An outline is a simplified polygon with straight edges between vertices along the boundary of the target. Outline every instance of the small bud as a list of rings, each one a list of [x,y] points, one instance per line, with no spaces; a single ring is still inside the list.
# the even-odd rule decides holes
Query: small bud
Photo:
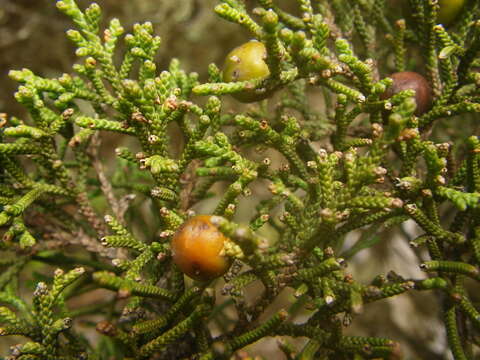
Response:
[[[395,199],[392,199],[391,203],[391,207],[395,208],[399,208],[403,207],[403,202],[402,200],[398,198],[393,198]]]
[[[71,117],[74,113],[74,109],[70,108],[67,109],[62,112],[62,117],[65,119],[67,119]]]
[[[438,175],[435,179],[436,183],[440,185],[444,185],[446,184],[446,180],[444,176]]]
[[[156,135],[149,135],[148,138],[148,142],[151,144],[155,144],[159,142],[160,138]]]
[[[54,271],[54,275],[55,277],[59,277],[63,275],[64,273],[65,272],[61,269],[59,268]]]
[[[5,113],[0,113],[0,128],[4,127],[7,123],[7,114]]]
[[[131,291],[128,289],[119,289],[117,293],[118,300],[119,299],[125,299],[131,296]]]
[[[111,323],[105,320],[98,323],[97,322],[96,330],[100,333],[109,336],[115,336],[116,332],[116,327]]]
[[[134,122],[135,121],[143,123],[150,123],[150,121],[145,118],[145,117],[142,113],[138,112],[134,112],[131,114],[131,118]]]
[[[117,267],[121,265],[122,265],[123,261],[123,260],[116,258],[117,259],[112,259],[112,264]],[[102,241],[102,244],[103,245],[106,245],[104,244],[103,243]]]
[[[42,296],[47,294],[48,293],[48,289],[47,285],[43,282],[39,282],[36,287],[35,291],[34,291],[33,295],[37,297],[38,296]]]

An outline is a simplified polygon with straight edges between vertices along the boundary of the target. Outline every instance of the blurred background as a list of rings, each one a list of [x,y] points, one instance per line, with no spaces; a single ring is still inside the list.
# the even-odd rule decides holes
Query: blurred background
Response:
[[[198,72],[201,81],[205,81],[208,63],[214,62],[221,67],[225,55],[234,47],[249,39],[249,34],[239,27],[218,18],[212,10],[217,0],[98,0],[98,4],[103,8],[104,24],[112,17],[118,17],[127,33],[135,22],[151,21],[157,34],[162,37],[162,45],[157,60],[157,69],[166,68],[172,56],[179,58],[185,70]],[[65,72],[70,72],[72,64],[77,60],[73,45],[65,38],[65,31],[71,27],[70,20],[56,10],[55,0],[0,0],[0,111],[23,118],[26,114],[25,110],[14,101],[13,94],[18,85],[7,77],[9,69],[29,68],[37,74],[46,77],[56,77]],[[444,331],[441,325],[439,298],[430,293],[412,293],[365,306],[364,312],[355,318],[347,333],[357,335],[388,337],[401,343],[406,359],[448,359]],[[391,269],[405,277],[422,278],[426,276],[419,270],[419,259],[408,245],[409,238],[413,238],[418,229],[411,223],[406,223],[401,231],[395,230],[383,233],[374,247],[360,252],[350,260],[348,269],[358,280],[367,283],[377,274],[387,274]],[[267,359],[283,359],[282,355],[275,352],[277,339],[269,339],[246,349],[249,353],[263,356]],[[279,308],[292,297],[292,292],[285,290],[275,307]],[[0,339],[0,356],[6,355],[12,342]],[[290,0],[278,1],[284,9],[295,11],[295,2]],[[347,239],[346,244],[352,244],[360,235],[354,233]],[[76,0],[83,9],[89,4],[89,0]],[[251,287],[252,297],[262,289]],[[308,313],[298,315],[298,322],[304,320]],[[246,216],[252,213],[248,210],[244,210]],[[100,296],[112,296],[110,292]],[[253,207],[246,204],[245,209]]]

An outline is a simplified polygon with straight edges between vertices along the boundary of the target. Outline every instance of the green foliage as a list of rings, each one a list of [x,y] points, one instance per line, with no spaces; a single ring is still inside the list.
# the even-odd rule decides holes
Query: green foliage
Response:
[[[4,234],[0,250],[12,258],[0,261],[0,335],[23,335],[27,340],[12,348],[10,359],[134,359],[229,358],[238,350],[268,336],[307,337],[303,349],[283,343],[279,347],[292,359],[398,358],[400,345],[391,339],[345,335],[340,318],[346,326],[371,302],[414,291],[435,291],[442,303],[448,344],[455,359],[478,357],[479,309],[468,284],[472,280],[478,287],[480,259],[480,141],[468,133],[471,120],[479,121],[480,99],[478,1],[467,2],[459,19],[450,29],[437,24],[438,2],[410,0],[411,18],[395,21],[384,0],[297,2],[299,16],[287,12],[271,0],[259,0],[252,13],[242,0],[222,0],[214,10],[222,18],[241,26],[265,46],[270,76],[237,82],[222,82],[221,70],[212,63],[208,82],[199,81],[197,73],[186,73],[175,58],[165,70],[158,69],[154,58],[161,44],[150,23],[136,24],[127,35],[116,18],[101,32],[101,9],[95,2],[82,12],[74,0],[57,1],[57,8],[71,18],[77,29],[66,31],[80,59],[72,73],[46,80],[25,69],[9,73],[20,85],[14,98],[28,110],[31,118],[22,120],[2,114],[0,120],[0,226]],[[225,298],[215,299],[213,283],[192,283],[173,265],[169,241],[177,229],[211,196],[215,192],[212,222],[228,239],[223,253],[235,259],[222,288]],[[426,275],[417,279],[381,275],[364,284],[345,271],[346,260],[382,241],[381,234],[411,219],[424,231],[409,243],[426,251],[418,254]],[[393,81],[383,75],[385,54],[391,54],[396,71],[424,69],[434,93],[433,109],[416,117],[415,91],[404,90],[387,99],[382,96]],[[38,282],[30,305],[23,300],[17,284],[34,262],[60,266],[50,283]],[[95,329],[106,337],[94,345],[73,325],[84,315],[103,315]],[[246,108],[230,109],[223,95],[247,92],[267,93],[269,98]],[[66,301],[101,288],[113,290],[118,296],[82,309]],[[242,225],[236,220],[244,198],[260,189],[269,195],[253,197],[257,211]],[[272,313],[270,308],[285,287],[296,291],[287,308]],[[247,302],[246,287],[255,282],[263,285],[262,296]],[[302,322],[294,321],[295,308],[311,310],[311,316]],[[232,304],[238,319],[228,327],[225,307]],[[115,156],[115,163],[107,163],[100,152],[101,139],[107,140],[101,150]],[[353,246],[343,240],[354,231],[362,234]],[[220,334],[214,335],[209,324],[221,323]],[[263,158],[250,150],[269,150]],[[109,132],[120,146],[112,149]],[[411,62],[406,58],[419,49]]]

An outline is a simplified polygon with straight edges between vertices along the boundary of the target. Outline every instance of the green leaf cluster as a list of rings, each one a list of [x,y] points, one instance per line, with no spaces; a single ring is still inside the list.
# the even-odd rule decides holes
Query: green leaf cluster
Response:
[[[26,120],[3,114],[0,118],[0,226],[3,238],[0,250],[13,256],[0,262],[0,335],[23,335],[27,340],[11,350],[11,359],[102,359],[107,355],[130,359],[226,359],[250,344],[269,336],[308,338],[303,348],[279,344],[288,359],[392,359],[400,355],[399,343],[389,339],[346,335],[344,329],[369,303],[413,291],[434,291],[441,301],[447,339],[454,359],[469,359],[478,353],[479,309],[468,283],[480,281],[480,140],[469,132],[480,111],[478,55],[480,51],[479,2],[469,0],[456,24],[449,29],[436,24],[439,2],[410,0],[411,18],[397,20],[384,0],[297,0],[298,14],[287,13],[275,0],[258,0],[253,11],[241,0],[221,0],[214,10],[221,18],[239,25],[265,45],[269,77],[238,82],[223,82],[220,69],[211,63],[208,81],[184,70],[178,60],[172,58],[167,69],[157,69],[156,55],[161,43],[151,23],[135,24],[129,35],[115,18],[101,31],[102,11],[95,2],[82,11],[74,0],[56,1],[57,8],[72,20],[76,28],[66,32],[80,58],[72,73],[48,80],[26,69],[9,72],[20,85],[15,97],[30,113]],[[212,205],[212,223],[228,238],[223,253],[235,261],[224,277],[222,297],[215,298],[215,282],[191,283],[173,263],[169,240],[182,224],[209,201]],[[409,244],[426,250],[418,253],[426,277],[413,279],[379,274],[368,283],[360,282],[345,270],[346,260],[384,240],[387,229],[397,229],[408,220],[413,220],[423,233]],[[383,59],[390,54],[395,71],[423,69],[433,91],[433,108],[417,117],[414,90],[404,90],[385,100],[384,93],[393,84]],[[38,282],[31,305],[21,298],[18,283],[36,261],[59,267],[50,282]],[[100,289],[111,289],[117,295],[86,307],[75,307],[66,300]],[[248,107],[230,107],[225,95],[248,91],[270,95]],[[74,324],[94,314],[96,330],[105,336],[99,344],[91,344]],[[269,311],[286,287],[296,294],[280,311]],[[245,197],[255,204],[255,211],[244,221],[238,221]],[[262,295],[247,302],[248,284],[262,284]],[[302,323],[294,320],[299,309],[312,312]],[[362,233],[353,246],[344,240],[352,233]],[[226,310],[229,305],[236,311],[236,320],[231,322]],[[217,324],[221,331],[214,335],[210,324]],[[104,160],[102,151],[107,151],[113,161]]]

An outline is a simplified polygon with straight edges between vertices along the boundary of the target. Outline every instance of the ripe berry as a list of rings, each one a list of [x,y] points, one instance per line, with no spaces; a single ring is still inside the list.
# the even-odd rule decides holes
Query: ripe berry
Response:
[[[177,231],[174,235],[171,243],[173,259],[182,272],[194,279],[200,281],[209,281],[224,274],[230,266],[231,260],[223,253],[224,243],[229,239],[210,222],[211,216],[205,215],[200,215],[188,219]]]
[[[465,3],[465,0],[439,0],[439,8],[438,12],[437,17],[438,22],[446,26],[454,21],[461,11]]]
[[[264,44],[255,40],[252,40],[234,49],[227,55],[223,69],[223,81],[227,82],[244,81],[256,79],[263,79],[269,76],[270,72],[268,66],[265,61],[267,54]],[[236,99],[242,102],[252,102],[261,100],[267,97],[271,93],[264,91],[254,90],[245,90],[238,93],[232,94]]]
[[[387,99],[402,91],[411,89],[416,91],[415,99],[417,106],[415,113],[415,115],[420,116],[429,110],[430,110],[432,103],[432,90],[427,80],[421,75],[415,72],[406,71],[404,72],[398,72],[387,76],[392,79],[393,83],[385,92],[382,96],[382,99]]]

